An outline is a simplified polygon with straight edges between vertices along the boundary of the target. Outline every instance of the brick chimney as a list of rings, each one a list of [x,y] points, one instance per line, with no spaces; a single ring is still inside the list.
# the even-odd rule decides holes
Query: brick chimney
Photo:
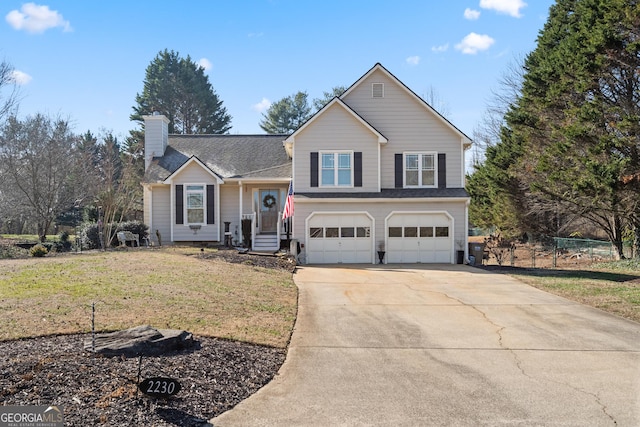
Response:
[[[154,157],[160,157],[164,155],[168,141],[168,129],[169,119],[163,115],[156,112],[151,115],[143,116],[145,124],[145,146],[144,150],[145,162],[145,169],[147,169],[151,163]]]

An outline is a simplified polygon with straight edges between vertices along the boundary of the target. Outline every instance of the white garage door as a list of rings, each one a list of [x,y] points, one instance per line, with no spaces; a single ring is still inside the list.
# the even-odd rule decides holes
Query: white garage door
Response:
[[[388,238],[387,263],[451,263],[453,254],[453,231],[452,222],[449,216],[443,213],[403,213],[391,215],[387,222],[387,234]]]
[[[307,241],[307,262],[311,264],[334,263],[373,263],[372,226],[372,219],[364,213],[350,214],[315,214],[308,220]]]

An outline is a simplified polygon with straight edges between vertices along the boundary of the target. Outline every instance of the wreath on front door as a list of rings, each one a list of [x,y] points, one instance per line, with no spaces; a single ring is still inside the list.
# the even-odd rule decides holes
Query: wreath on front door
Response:
[[[263,199],[263,206],[268,209],[272,208],[276,203],[276,199],[273,195],[269,194],[267,194]]]

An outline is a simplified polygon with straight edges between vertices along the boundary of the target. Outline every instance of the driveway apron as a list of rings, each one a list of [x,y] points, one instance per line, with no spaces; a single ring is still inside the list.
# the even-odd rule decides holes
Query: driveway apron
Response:
[[[532,426],[640,426],[640,324],[545,293],[509,277],[462,265],[378,266],[303,266],[293,275],[299,290],[299,312],[286,360],[275,379],[250,398],[211,421],[214,426],[328,426],[337,425],[450,426],[507,425]]]

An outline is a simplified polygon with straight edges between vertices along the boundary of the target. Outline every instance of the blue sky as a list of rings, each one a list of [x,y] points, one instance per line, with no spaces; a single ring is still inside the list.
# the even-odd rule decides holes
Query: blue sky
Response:
[[[535,48],[535,40],[547,19],[552,0],[420,0],[416,1],[282,0],[229,1],[215,0],[102,1],[48,0],[33,2],[3,0],[0,6],[0,57],[15,67],[15,79],[20,85],[21,99],[19,113],[21,117],[39,112],[70,119],[76,132],[109,130],[123,139],[137,125],[129,120],[136,94],[142,91],[146,68],[158,52],[167,48],[204,65],[212,85],[232,117],[232,133],[263,133],[259,126],[262,112],[270,103],[301,90],[308,92],[310,101],[337,85],[350,86],[378,61],[420,96],[426,96],[433,89],[451,121],[471,137],[500,78],[516,57],[522,57]]]

